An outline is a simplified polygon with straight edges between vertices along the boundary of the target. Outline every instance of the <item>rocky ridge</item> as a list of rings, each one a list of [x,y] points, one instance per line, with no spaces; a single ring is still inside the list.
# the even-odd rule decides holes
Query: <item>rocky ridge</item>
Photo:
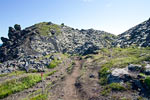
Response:
[[[132,45],[134,46],[145,47],[149,47],[150,45],[150,19],[147,20],[138,25],[134,27],[119,35],[117,39],[113,44],[114,46],[121,47],[128,47]]]

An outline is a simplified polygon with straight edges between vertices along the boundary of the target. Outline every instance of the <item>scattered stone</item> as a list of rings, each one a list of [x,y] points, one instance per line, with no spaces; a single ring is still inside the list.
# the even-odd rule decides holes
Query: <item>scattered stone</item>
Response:
[[[88,76],[91,78],[95,78],[95,75],[91,74]]]
[[[51,54],[50,59],[54,60],[54,55],[52,55]]]

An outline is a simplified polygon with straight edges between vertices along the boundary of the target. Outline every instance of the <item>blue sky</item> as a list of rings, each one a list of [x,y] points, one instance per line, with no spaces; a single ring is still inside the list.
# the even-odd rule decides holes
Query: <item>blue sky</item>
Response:
[[[51,21],[54,23],[59,24],[64,23],[69,26],[76,28],[83,29],[93,28],[95,29],[102,30],[115,34],[119,34],[136,25],[146,20],[150,17],[150,0],[0,0],[0,37],[2,36],[7,37],[8,31],[8,27],[13,25],[17,23],[18,24],[19,24],[24,28],[32,25],[39,22],[47,21]]]

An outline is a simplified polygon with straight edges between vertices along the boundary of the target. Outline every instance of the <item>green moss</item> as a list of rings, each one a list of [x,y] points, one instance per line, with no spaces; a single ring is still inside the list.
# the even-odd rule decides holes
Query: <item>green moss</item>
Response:
[[[43,22],[35,25],[38,30],[40,34],[40,35],[45,36],[52,36],[51,31],[54,30],[56,32],[55,35],[59,35],[61,32],[60,26],[55,24],[48,24],[47,22]]]

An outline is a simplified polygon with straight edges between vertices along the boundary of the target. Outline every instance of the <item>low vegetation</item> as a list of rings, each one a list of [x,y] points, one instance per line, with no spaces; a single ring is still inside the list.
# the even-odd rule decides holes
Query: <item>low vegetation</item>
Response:
[[[30,75],[17,79],[10,80],[5,82],[1,84],[0,85],[0,98],[3,98],[7,96],[16,92],[18,92],[31,87],[41,80],[41,79],[40,75]]]
[[[99,75],[100,81],[99,81],[101,85],[103,85],[107,84],[107,77],[110,73],[109,68],[105,67],[104,66],[101,70],[100,68]]]
[[[53,59],[48,66],[47,67],[47,68],[52,69],[59,65],[63,60],[64,59],[68,58],[69,55],[65,54],[55,53],[57,54],[53,54],[57,56],[58,57],[54,57],[54,61]]]
[[[47,100],[48,95],[46,94],[40,94],[34,97],[30,98],[30,100]]]
[[[35,25],[38,30],[40,34],[40,35],[45,36],[59,35],[61,33],[60,26],[55,24],[50,24],[46,22],[43,22]],[[53,31],[54,31],[54,32],[53,33]],[[56,34],[53,34],[54,33]]]
[[[108,84],[108,77],[111,72],[111,69],[114,68],[124,68],[128,66],[130,64],[138,64],[142,65],[143,68],[141,69],[144,70],[145,68],[145,61],[146,61],[150,62],[150,48],[144,48],[130,47],[128,48],[111,48],[109,49],[105,48],[101,50],[100,50],[98,55],[93,55],[94,60],[93,61],[97,63],[104,61],[101,65],[101,69],[99,71],[99,82],[102,87],[104,87],[100,94],[104,96],[108,96],[111,92],[115,91],[123,91],[130,90],[131,88],[131,83],[124,83],[124,85],[122,85],[119,83],[114,83]],[[143,79],[144,84],[150,89],[150,77],[141,72],[140,75],[144,77],[146,79]]]
[[[147,86],[150,90],[150,77],[148,76],[147,76],[144,81],[144,82]]]
[[[103,52],[105,56],[107,56],[112,57],[102,66],[110,68],[115,67],[115,68],[118,67],[122,68],[127,66],[127,65],[131,63],[134,64],[142,64],[142,61],[150,61],[150,48],[135,48],[132,47],[128,48],[118,48],[108,49],[102,50],[105,52]]]
[[[0,84],[0,97],[1,99],[9,95],[23,90],[29,88],[33,86],[42,80],[41,75],[39,73],[35,74],[34,73],[32,74],[28,74],[23,77],[22,77],[18,79],[14,79],[6,81]],[[44,79],[48,76],[49,76],[55,73],[57,71],[54,71],[46,73],[43,75]]]
[[[49,65],[48,64],[47,68],[52,69],[56,67],[57,65],[61,63],[61,60],[58,60],[56,57],[55,59],[51,61]]]
[[[4,77],[7,76],[7,77],[20,75],[26,73],[25,71],[16,71],[6,74],[1,74],[0,77]]]
[[[103,92],[102,90],[101,95],[106,96],[112,91],[126,91],[127,89],[119,83],[113,83],[109,84],[105,86],[104,87]]]
[[[71,74],[74,68],[75,62],[73,61],[67,69],[67,73],[70,74]]]
[[[111,90],[116,91],[125,91],[127,89],[119,83],[112,83],[108,85],[108,88],[111,88]]]
[[[98,55],[97,55],[93,57],[97,59],[97,60],[102,58],[105,59],[106,63],[105,63],[101,65],[101,69],[99,71],[100,84],[103,85],[107,84],[107,77],[109,73],[110,75],[111,68],[123,68],[129,65],[130,64],[141,64],[143,67],[144,69],[145,63],[144,65],[143,61],[150,61],[150,48],[140,48],[134,47],[130,47],[128,48],[117,48],[105,49],[107,48],[102,49]]]

